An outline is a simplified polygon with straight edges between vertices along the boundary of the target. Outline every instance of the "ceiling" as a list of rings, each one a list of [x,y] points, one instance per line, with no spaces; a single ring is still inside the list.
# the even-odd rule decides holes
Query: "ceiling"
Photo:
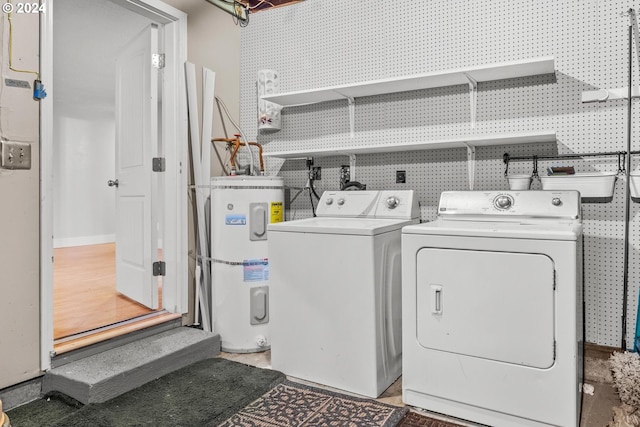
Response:
[[[237,0],[249,8],[250,12],[255,12],[273,8],[275,7],[279,7],[297,3],[304,0]]]
[[[100,111],[113,112],[115,100],[115,62],[119,52],[130,40],[151,23],[150,20],[107,0],[66,0],[56,2],[53,17],[53,37],[54,41],[53,70],[55,101],[58,105],[63,104],[80,112]]]

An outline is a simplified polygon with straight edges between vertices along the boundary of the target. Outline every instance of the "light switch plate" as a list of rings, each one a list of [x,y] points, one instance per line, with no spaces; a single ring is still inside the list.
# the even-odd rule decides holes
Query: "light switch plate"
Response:
[[[31,169],[31,145],[28,143],[18,142],[2,141],[1,146],[0,167],[7,169]]]

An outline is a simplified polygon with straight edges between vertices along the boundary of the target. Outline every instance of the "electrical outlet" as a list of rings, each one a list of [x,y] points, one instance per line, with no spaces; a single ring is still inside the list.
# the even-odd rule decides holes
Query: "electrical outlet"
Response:
[[[310,178],[313,180],[317,180],[315,181],[321,180],[321,167],[312,167],[311,171],[310,172]]]
[[[3,141],[1,145],[0,167],[7,169],[31,169],[31,145],[27,143]]]
[[[402,170],[398,170],[397,172],[396,170],[396,183],[406,183],[406,171]]]

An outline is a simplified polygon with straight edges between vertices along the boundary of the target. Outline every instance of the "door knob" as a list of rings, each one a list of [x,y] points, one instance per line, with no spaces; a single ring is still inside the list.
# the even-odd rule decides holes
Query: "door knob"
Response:
[[[113,187],[113,186],[118,187],[119,183],[117,178],[116,180],[108,180],[108,186]]]

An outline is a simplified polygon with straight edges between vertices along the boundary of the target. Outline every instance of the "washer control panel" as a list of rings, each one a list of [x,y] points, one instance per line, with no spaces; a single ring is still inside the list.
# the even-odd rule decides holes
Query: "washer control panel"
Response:
[[[438,216],[450,219],[464,219],[464,217],[489,215],[505,217],[512,217],[517,220],[522,217],[541,218],[556,218],[577,219],[581,218],[580,192],[570,190],[554,191],[530,191],[460,191],[442,192],[438,210]]]
[[[388,218],[413,219],[420,218],[420,212],[417,200],[413,190],[384,190],[380,192],[380,197],[376,211],[376,218]]]
[[[322,194],[315,213],[320,216],[365,217],[374,216],[378,198],[379,198],[379,191],[326,191]]]

